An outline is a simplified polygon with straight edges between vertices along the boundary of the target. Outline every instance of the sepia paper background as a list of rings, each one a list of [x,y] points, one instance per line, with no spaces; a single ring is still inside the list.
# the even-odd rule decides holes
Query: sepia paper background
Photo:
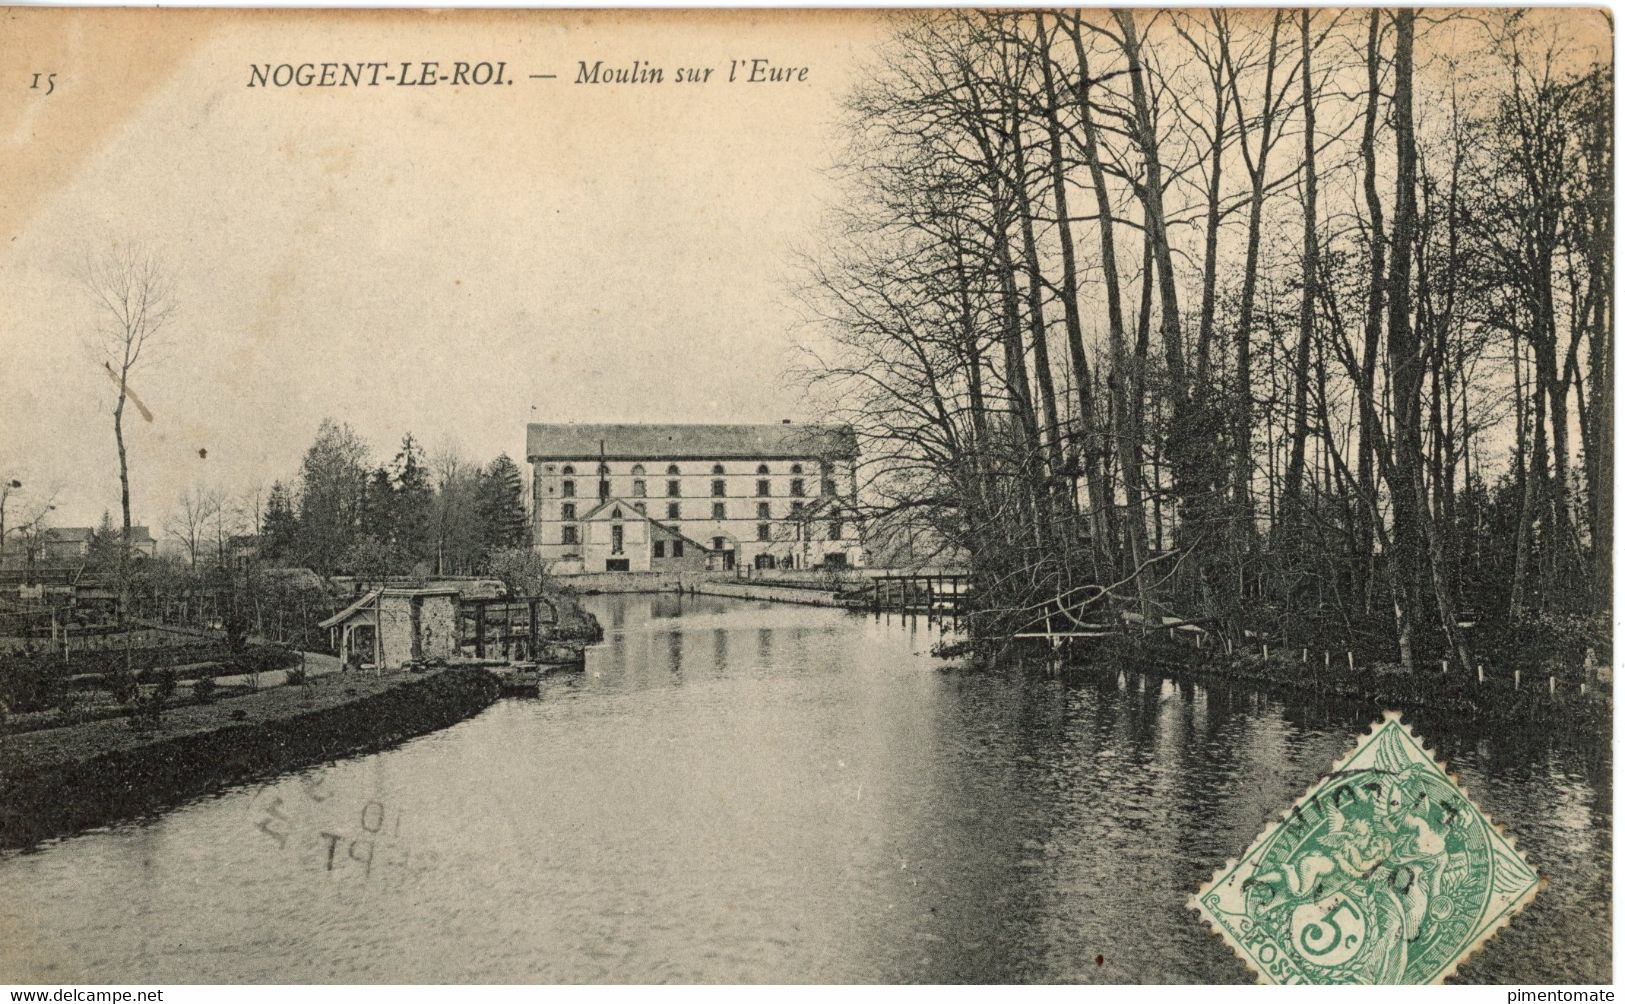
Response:
[[[785,304],[789,258],[812,238],[832,187],[841,99],[879,38],[886,17],[869,13],[263,12],[9,9],[3,30],[8,97],[0,102],[6,243],[0,316],[8,363],[0,370],[0,466],[23,468],[31,484],[58,486],[59,522],[92,523],[117,492],[108,411],[112,388],[83,344],[91,315],[77,278],[84,256],[112,242],[138,240],[163,257],[175,275],[179,311],[133,388],[156,416],[130,440],[144,484],[180,490],[197,479],[240,485],[291,470],[320,419],[331,414],[383,444],[410,430],[434,448],[447,436],[475,454],[520,453],[525,420],[773,421],[793,415],[799,396],[782,381],[797,315]],[[251,63],[506,60],[511,87],[248,88]],[[753,57],[810,69],[806,83],[674,85],[610,85],[575,85],[578,61],[718,67]],[[138,486],[135,517],[156,523],[169,498]],[[54,93],[28,89],[34,72],[56,73]],[[49,437],[49,455],[21,447]]]

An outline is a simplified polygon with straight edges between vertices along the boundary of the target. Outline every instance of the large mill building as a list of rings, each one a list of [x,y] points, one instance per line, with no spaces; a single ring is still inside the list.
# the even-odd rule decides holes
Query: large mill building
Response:
[[[774,424],[529,424],[526,457],[533,466],[533,529],[536,548],[560,573],[740,567],[771,568],[849,567],[863,564],[862,538],[853,511],[856,494],[856,437],[850,428],[787,423]]]

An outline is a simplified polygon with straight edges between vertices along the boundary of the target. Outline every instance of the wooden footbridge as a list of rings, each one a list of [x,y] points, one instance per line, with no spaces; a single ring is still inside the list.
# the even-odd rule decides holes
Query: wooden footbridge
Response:
[[[928,622],[956,623],[969,613],[972,585],[969,573],[950,571],[929,571],[911,572],[897,571],[870,576],[867,588],[861,592],[847,595],[848,605],[858,609],[868,609],[877,614],[894,612],[913,617],[924,616]]]

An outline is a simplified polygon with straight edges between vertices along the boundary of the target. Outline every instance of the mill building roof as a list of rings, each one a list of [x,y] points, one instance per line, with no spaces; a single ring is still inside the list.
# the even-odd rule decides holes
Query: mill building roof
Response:
[[[532,462],[547,460],[613,460],[750,458],[755,459],[825,457],[837,459],[853,459],[857,453],[855,432],[848,426],[827,426],[793,423],[767,424],[618,424],[532,423],[527,428],[527,459]]]

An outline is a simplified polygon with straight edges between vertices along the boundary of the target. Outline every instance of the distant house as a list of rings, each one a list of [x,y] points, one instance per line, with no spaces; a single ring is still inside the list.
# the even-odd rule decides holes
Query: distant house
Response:
[[[155,556],[157,542],[146,526],[131,526],[131,547],[135,553],[149,558]]]
[[[94,531],[88,527],[53,527],[45,530],[41,536],[42,548],[41,560],[49,564],[67,564],[82,561],[89,553]]]
[[[226,538],[227,553],[236,558],[256,558],[260,555],[263,544],[261,536],[257,534],[233,534]]]
[[[76,564],[88,557],[96,530],[90,527],[53,527],[45,530],[42,535],[42,553],[39,560],[50,565]],[[157,543],[146,526],[132,525],[130,533],[131,550],[134,554],[151,557],[156,553]]]
[[[335,646],[342,664],[396,670],[409,661],[433,658],[450,658],[458,653],[458,589],[451,587],[417,588],[383,588],[371,590],[348,607],[322,622],[320,626],[337,634]]]
[[[592,572],[613,571],[704,571],[711,555],[703,544],[688,537],[675,528],[652,518],[646,513],[646,501],[610,498],[580,515],[575,546],[556,559],[568,571]]]

